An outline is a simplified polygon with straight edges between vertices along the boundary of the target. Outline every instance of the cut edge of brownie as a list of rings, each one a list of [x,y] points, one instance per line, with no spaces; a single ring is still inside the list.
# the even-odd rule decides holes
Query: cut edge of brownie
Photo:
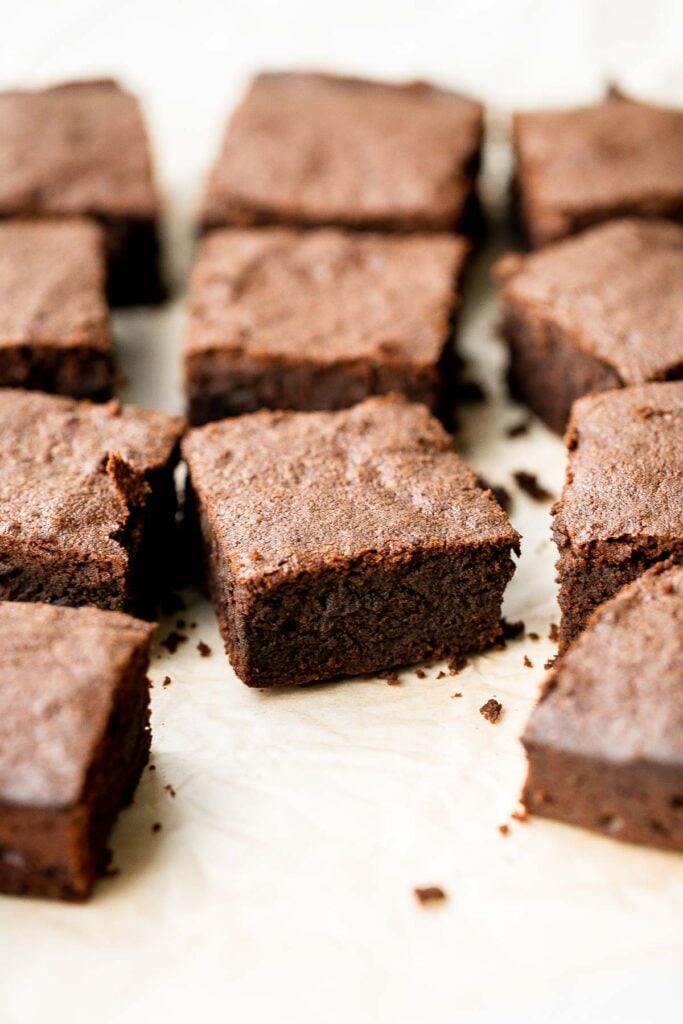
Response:
[[[66,807],[24,806],[0,802],[0,892],[80,901],[88,898],[97,879],[106,869],[110,856],[107,846],[111,830],[121,810],[132,802],[136,787],[148,758],[151,741],[148,668],[150,642],[154,627],[150,625],[145,636],[141,637],[120,676],[112,698],[110,712],[90,765],[78,802]]]
[[[111,398],[114,380],[114,364],[112,355],[86,343],[77,346],[57,347],[45,342],[30,341],[0,346],[0,387],[22,388],[93,401],[105,401]]]

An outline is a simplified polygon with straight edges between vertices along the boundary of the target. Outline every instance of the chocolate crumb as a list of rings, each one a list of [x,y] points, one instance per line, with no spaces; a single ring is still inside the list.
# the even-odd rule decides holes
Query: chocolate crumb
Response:
[[[436,679],[438,680],[442,679],[446,677],[446,673],[442,670],[438,670],[440,671],[437,674]]]
[[[427,887],[416,887],[414,892],[419,902],[423,905],[444,901],[447,897],[445,892],[440,886],[429,886]]]
[[[172,798],[175,798],[176,794],[176,792],[174,788],[171,784],[167,784],[163,787],[169,794]]]
[[[508,835],[510,830],[508,824],[504,823],[498,826],[498,830],[501,835],[506,836]]]
[[[416,674],[418,678],[422,679],[426,678],[427,674],[424,670],[418,668],[416,671]]]
[[[524,655],[523,663],[525,667],[529,668],[533,668],[533,664],[532,662],[527,655]]]
[[[502,705],[496,698],[490,698],[479,710],[481,715],[491,724],[495,724],[499,719],[502,709]]]
[[[525,628],[525,623],[521,620],[509,623],[504,617],[501,621],[502,634],[505,640],[510,640],[524,634]]]
[[[162,685],[165,689],[167,687],[171,684],[172,680],[169,676],[165,676],[164,681],[163,679]]]
[[[539,634],[535,632],[529,632],[527,635],[528,638],[533,641],[538,641],[540,638]]]
[[[176,622],[176,628],[180,630],[184,629],[186,626],[185,620],[181,618],[179,618]]]
[[[544,664],[544,669],[548,670],[552,668],[557,660],[557,655],[548,659]]]
[[[506,435],[510,438],[514,438],[525,435],[529,431],[531,424],[531,420],[527,418],[509,426],[506,430]]]
[[[188,640],[188,636],[173,630],[161,641],[161,645],[165,647],[169,652],[170,654],[174,654],[180,645]]]
[[[154,764],[149,764],[148,766],[148,770],[151,771],[155,771],[156,769],[156,765]]]
[[[462,692],[456,692],[452,694],[451,695],[451,699],[457,698],[461,698],[462,696]]]
[[[467,665],[467,658],[463,654],[459,654],[452,657],[448,662],[449,675],[453,676],[459,674]]]
[[[511,817],[515,820],[524,823],[528,821],[529,816],[527,811],[525,807],[521,807],[516,810],[512,812]]]
[[[554,642],[558,642],[559,638],[559,629],[558,624],[553,622],[550,625],[548,636],[549,639]]]
[[[537,476],[533,473],[523,470],[513,472],[513,478],[521,490],[534,500],[539,502],[552,500],[554,496],[552,493],[539,483]]]
[[[157,833],[162,829],[162,825],[161,822],[156,822],[152,825],[151,830],[153,833]]]
[[[391,686],[398,685],[400,681],[398,675],[395,673],[390,673],[383,677],[386,680],[387,684]]]
[[[197,645],[197,649],[202,657],[205,658],[212,654],[212,648],[203,641],[199,641]]]

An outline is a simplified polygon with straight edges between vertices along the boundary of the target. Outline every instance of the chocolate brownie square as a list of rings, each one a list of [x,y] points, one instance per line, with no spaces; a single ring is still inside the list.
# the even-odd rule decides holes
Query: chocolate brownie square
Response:
[[[554,431],[564,431],[574,400],[588,393],[626,385],[683,377],[683,225],[658,219],[622,219],[604,224],[529,256],[507,256],[497,265],[496,274],[504,283],[500,296],[504,312],[503,332],[511,353],[510,380],[513,393],[526,402]]]
[[[108,862],[107,840],[120,809],[130,802],[148,755],[150,740],[147,668],[152,626],[123,614],[91,608],[61,608],[42,604],[0,603],[0,892],[53,897],[71,900],[85,899]]]
[[[478,103],[426,83],[392,84],[314,73],[274,73],[258,75],[231,121],[204,196],[201,217],[204,228],[278,223],[299,226],[336,226],[397,231],[457,229],[472,225],[476,183],[483,129],[483,107]]]
[[[262,412],[214,423],[190,432],[183,444],[191,481],[190,502],[196,509],[203,540],[207,575],[226,648],[238,676],[248,685],[262,687],[303,683],[388,669],[438,655],[458,656],[483,649],[499,637],[502,594],[515,569],[511,553],[518,550],[519,538],[490,491],[484,490],[453,449],[449,436],[424,406],[393,396],[370,399],[343,411],[308,413]]]
[[[94,223],[83,220],[0,222],[0,387],[22,387],[95,400],[109,398],[112,390],[112,346],[105,295],[105,273],[102,233]]]
[[[513,119],[513,135],[517,161],[516,183],[520,219],[532,246],[541,246],[599,222],[628,215],[661,216],[683,221],[683,111],[638,102],[612,92],[605,101],[596,105],[574,109],[520,113]]]
[[[157,225],[160,213],[160,202],[153,174],[147,134],[139,102],[110,79],[73,82],[40,91],[15,90],[0,93],[0,217],[31,217],[50,218],[79,215],[95,217],[104,228],[110,302],[118,305],[156,301],[163,297],[159,268]]]
[[[459,299],[458,284],[468,246],[462,238],[444,235],[391,236],[325,229],[302,232],[282,228],[213,231],[203,239],[190,283],[189,320],[185,345],[185,376],[190,421],[195,424],[259,409],[332,410],[348,406],[371,395],[398,391],[447,417],[450,377],[456,377],[450,330]]]
[[[669,559],[683,560],[683,381],[645,384],[583,397],[575,404],[566,437],[569,456],[566,482],[560,499],[554,508],[554,536],[559,552],[559,601],[562,612],[559,647],[563,650],[583,628],[592,610],[657,562]]]
[[[586,628],[553,669],[522,737],[530,764],[522,799],[530,812],[595,830],[616,838],[669,849],[683,850],[683,568],[658,565],[621,591],[593,614]]]
[[[113,402],[100,405],[34,392],[0,389],[0,600],[33,601],[72,605],[93,604],[105,609],[149,613],[169,562],[169,548],[173,546],[176,498],[173,474],[183,427],[182,421],[161,413]]]

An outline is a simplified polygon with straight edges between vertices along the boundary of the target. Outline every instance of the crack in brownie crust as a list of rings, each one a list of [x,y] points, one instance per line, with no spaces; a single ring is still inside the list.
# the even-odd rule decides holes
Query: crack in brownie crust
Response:
[[[450,438],[424,407],[391,397],[373,399],[338,413],[261,413],[192,430],[183,445],[191,476],[191,506],[195,506],[204,544],[206,569],[226,647],[237,674],[251,686],[299,683],[385,669],[432,656],[481,650],[499,636],[501,596],[515,568],[511,556],[520,540],[501,509],[452,449]]]

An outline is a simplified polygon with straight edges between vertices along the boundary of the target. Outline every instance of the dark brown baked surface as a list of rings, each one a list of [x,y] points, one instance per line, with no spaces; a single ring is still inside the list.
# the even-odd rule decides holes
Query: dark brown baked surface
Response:
[[[248,684],[262,686],[303,682],[384,669],[440,654],[456,654],[484,648],[499,635],[502,593],[514,570],[511,554],[520,541],[501,508],[452,449],[450,438],[425,407],[394,397],[373,398],[342,412],[303,413],[265,412],[212,424],[189,433],[183,448],[190,469],[191,495],[203,537],[208,577],[227,649],[237,674]]]
[[[112,346],[105,295],[105,271],[102,233],[94,223],[83,220],[43,221],[0,221],[0,387],[22,387],[93,399],[109,398],[112,387]]]
[[[567,433],[569,457],[566,484],[554,511],[554,535],[559,551],[559,600],[562,611],[560,645],[563,650],[584,626],[593,609],[659,560],[683,557],[683,381],[644,384],[588,396],[576,402]]]
[[[504,282],[500,295],[504,313],[503,332],[510,348],[512,389],[554,429],[564,431],[573,401],[590,391],[683,376],[683,226],[671,221],[633,218],[611,221],[529,256],[507,256],[496,266],[496,276]]]
[[[483,126],[483,107],[478,103],[424,83],[398,85],[310,73],[273,73],[258,75],[231,120],[203,200],[201,216],[204,227],[274,223],[308,226],[327,225],[398,230],[448,230],[458,227],[469,212],[473,197]]]
[[[593,614],[587,627],[551,671],[542,696],[524,732],[523,740],[529,759],[529,772],[522,798],[529,811],[572,823],[621,839],[683,851],[683,589],[683,568],[658,565],[621,591]]]
[[[84,899],[106,866],[108,835],[121,807],[130,801],[148,754],[150,738],[147,669],[152,626],[122,614],[92,608],[70,609],[48,605],[1,602],[0,607],[0,892]]]
[[[173,474],[183,422],[157,412],[111,402],[101,406],[31,391],[0,390],[0,434],[3,440],[0,456],[0,599],[40,601],[70,605],[91,604],[110,609],[148,611],[151,597],[169,557],[163,547],[172,543],[175,500]]]
[[[521,220],[533,245],[543,245],[595,223],[623,215],[652,215],[683,219],[683,111],[659,107],[614,95],[599,104],[582,108],[517,114],[513,122],[513,134],[517,160],[517,183]]]
[[[109,272],[109,294],[116,304],[157,300],[161,293],[156,222],[161,208],[154,180],[147,135],[139,102],[110,79],[67,83],[39,91],[19,90],[0,92],[0,217],[55,217],[87,215],[97,218],[104,226]]]
[[[449,384],[446,368],[453,316],[459,301],[457,286],[469,244],[456,236],[436,235],[389,236],[324,229],[301,232],[283,228],[213,231],[202,240],[190,284],[189,312],[185,348],[185,373],[190,421],[196,424],[265,407],[306,410],[342,408],[376,393],[399,391],[436,409],[445,404]]]

